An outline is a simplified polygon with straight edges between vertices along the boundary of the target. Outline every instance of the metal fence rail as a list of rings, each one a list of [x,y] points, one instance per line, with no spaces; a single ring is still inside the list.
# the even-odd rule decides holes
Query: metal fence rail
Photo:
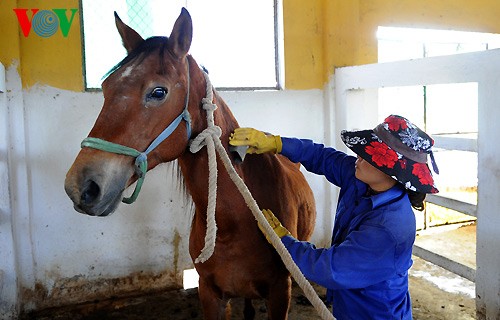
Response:
[[[414,244],[413,250],[413,254],[418,257],[430,262],[443,268],[456,274],[473,282],[475,282],[476,270],[470,267],[455,261],[431,251],[418,246]]]
[[[443,207],[454,210],[459,212],[470,216],[477,217],[477,206],[469,203],[454,199],[436,195],[430,194],[426,196],[426,202],[427,202]]]

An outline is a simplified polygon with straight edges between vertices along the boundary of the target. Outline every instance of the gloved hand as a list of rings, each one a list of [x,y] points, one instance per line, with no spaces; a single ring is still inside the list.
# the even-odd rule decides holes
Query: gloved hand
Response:
[[[281,223],[278,219],[272,212],[271,210],[263,209],[262,212],[270,225],[278,236],[280,238],[291,234]],[[270,243],[270,240],[262,226],[258,224],[261,231],[265,236],[266,234],[266,238]]]
[[[231,135],[229,139],[229,144],[233,146],[249,146],[246,152],[250,154],[255,153],[260,154],[268,152],[280,153],[282,149],[282,143],[280,135],[267,135],[263,132],[252,128],[237,128]]]

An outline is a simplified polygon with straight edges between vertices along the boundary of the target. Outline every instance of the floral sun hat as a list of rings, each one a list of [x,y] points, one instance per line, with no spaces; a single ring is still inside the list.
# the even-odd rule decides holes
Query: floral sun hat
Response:
[[[427,155],[430,155],[432,165],[435,172],[439,173],[438,169],[433,156],[432,149],[434,142],[432,138],[404,117],[396,115],[390,115],[380,124],[372,130],[354,131],[342,131],[341,136],[342,140],[349,148],[366,161],[402,184],[409,190],[425,193],[437,193],[438,191],[434,184],[434,180],[431,172],[427,164]]]

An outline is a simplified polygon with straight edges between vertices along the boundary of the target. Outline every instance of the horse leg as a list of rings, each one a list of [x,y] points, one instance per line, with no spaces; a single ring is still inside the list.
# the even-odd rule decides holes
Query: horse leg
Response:
[[[244,320],[254,320],[255,314],[255,310],[253,306],[252,301],[251,299],[245,299],[244,302],[244,312],[243,310],[244,316]]]
[[[282,280],[277,281],[274,285],[270,287],[269,295],[267,302],[267,308],[268,316],[270,320],[288,320],[288,313],[290,305],[291,293],[291,280],[290,276],[288,276]]]
[[[200,277],[199,281],[199,285],[198,292],[203,314],[203,320],[222,320],[226,318],[226,309],[228,301],[223,299],[219,294],[217,294],[212,285],[208,284],[206,280]]]

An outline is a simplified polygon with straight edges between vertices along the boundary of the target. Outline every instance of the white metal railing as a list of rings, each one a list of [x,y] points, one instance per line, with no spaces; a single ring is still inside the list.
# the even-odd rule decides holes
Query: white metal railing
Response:
[[[433,263],[462,277],[474,282],[476,277],[476,271],[475,269],[426,249],[416,244],[413,249],[413,253],[417,256]],[[475,137],[462,136],[459,134],[454,134],[450,135],[432,135],[435,142],[435,147],[440,149],[462,151],[473,152],[477,152],[477,138]],[[428,194],[425,201],[430,203],[462,213],[473,217],[477,217],[477,206],[473,204],[455,199],[438,195]]]
[[[477,152],[477,138],[466,137],[462,137],[457,134],[455,135],[433,135],[432,137],[435,142],[435,147],[450,150],[466,151],[473,152]]]
[[[413,250],[413,254],[419,257],[443,268],[456,274],[473,282],[475,281],[476,275],[476,270],[470,267],[452,260],[444,256],[443,256],[419,246],[414,245]]]
[[[427,202],[443,207],[447,208],[466,214],[470,216],[477,217],[477,206],[469,203],[450,198],[437,195],[432,195],[430,194],[426,196],[426,202]]]
[[[500,129],[496,122],[500,117],[500,109],[498,105],[500,98],[500,49],[487,51],[405,61],[340,68],[336,70],[333,83],[334,97],[334,127],[339,129],[350,128],[362,128],[367,119],[376,119],[378,115],[373,91],[379,88],[388,87],[417,86],[436,84],[465,83],[478,83],[478,138],[464,137],[458,138],[452,135],[438,136],[435,143],[446,149],[478,152],[478,206],[440,196],[430,196],[428,201],[477,217],[476,261],[479,267],[476,271],[422,248],[415,247],[414,253],[430,261],[476,282],[476,304],[479,319],[495,319],[500,317],[500,257],[500,215],[497,210],[500,206],[500,150],[497,146]],[[336,145],[342,146],[341,142],[336,138]]]
[[[477,154],[477,134],[473,133],[474,134],[458,134],[436,135],[431,136],[435,141],[434,147],[440,149],[457,151],[476,152]],[[477,206],[473,204],[466,202],[438,195],[428,194],[425,201],[436,205],[454,210],[473,217],[477,217]]]

